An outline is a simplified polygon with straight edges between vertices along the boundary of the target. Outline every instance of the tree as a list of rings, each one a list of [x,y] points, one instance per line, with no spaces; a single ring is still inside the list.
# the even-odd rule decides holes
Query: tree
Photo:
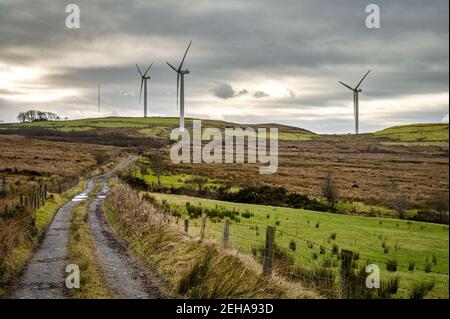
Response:
[[[22,123],[26,121],[26,117],[24,112],[20,112],[17,117],[18,121]]]
[[[400,219],[404,219],[407,210],[409,205],[407,196],[402,192],[401,191],[396,183],[392,182],[388,185],[387,189],[387,193],[389,197],[388,202],[389,200],[389,206],[397,212]]]
[[[199,192],[201,192],[203,188],[203,186],[207,183],[208,179],[206,178],[200,177],[196,177],[192,179],[192,183],[197,185]]]
[[[60,119],[55,113],[36,110],[27,110],[29,111],[19,113],[17,117],[17,119],[21,122],[25,122],[44,121],[52,121]]]
[[[149,158],[151,165],[152,170],[157,177],[159,187],[160,185],[161,187],[161,174],[162,176],[165,170],[165,167],[161,157],[160,158],[159,154],[152,154],[147,158]]]
[[[337,186],[331,172],[328,172],[321,185],[320,191],[323,198],[325,198],[328,203],[331,210],[335,210],[335,204],[338,198],[338,191]]]

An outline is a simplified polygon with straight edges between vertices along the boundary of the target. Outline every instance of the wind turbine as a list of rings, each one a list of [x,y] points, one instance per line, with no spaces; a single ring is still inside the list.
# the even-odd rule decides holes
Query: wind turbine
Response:
[[[180,132],[184,132],[184,75],[190,73],[188,69],[182,70],[182,66],[183,64],[188,51],[191,45],[192,41],[191,40],[184,55],[179,67],[177,68],[176,68],[168,62],[167,63],[177,74],[177,110],[178,108],[178,101],[180,101]],[[181,81],[181,85],[180,87],[180,83]]]
[[[141,77],[140,94],[139,103],[141,102],[142,90],[144,85],[144,118],[148,117],[147,116],[147,80],[152,78],[151,77],[146,75],[153,64],[153,62],[147,69],[145,72],[146,73],[142,73],[138,65],[136,63],[136,66]]]
[[[353,91],[354,110],[355,124],[355,134],[359,134],[359,93],[363,91],[362,90],[358,88],[371,70],[369,68],[369,70],[363,77],[355,88],[353,88],[346,84],[340,81],[338,82],[341,84],[346,87],[352,91]]]

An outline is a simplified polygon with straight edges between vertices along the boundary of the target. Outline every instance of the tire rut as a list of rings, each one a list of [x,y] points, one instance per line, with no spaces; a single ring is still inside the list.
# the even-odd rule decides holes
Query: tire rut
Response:
[[[8,290],[7,298],[14,299],[64,299],[70,297],[65,286],[66,275],[65,268],[69,264],[68,255],[68,243],[73,209],[82,201],[88,200],[93,189],[95,180],[101,183],[101,193],[91,200],[88,221],[99,262],[108,284],[116,298],[164,298],[163,294],[156,284],[149,279],[144,272],[130,256],[126,247],[116,239],[101,208],[101,204],[106,197],[108,190],[106,179],[115,171],[130,164],[137,159],[136,155],[129,158],[120,163],[108,173],[89,179],[84,190],[62,206],[55,215],[46,232],[43,240],[36,250],[24,269],[11,283]]]
[[[164,298],[164,295],[157,285],[148,278],[144,272],[128,253],[127,248],[115,237],[105,216],[101,207],[101,204],[104,200],[108,192],[108,188],[105,180],[101,180],[101,192],[91,203],[90,208],[89,223],[98,258],[108,285],[114,293],[114,298],[132,299]]]

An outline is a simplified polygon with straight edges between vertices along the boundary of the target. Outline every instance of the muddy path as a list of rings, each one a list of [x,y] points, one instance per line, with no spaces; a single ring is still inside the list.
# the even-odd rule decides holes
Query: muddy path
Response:
[[[101,208],[101,204],[108,194],[107,179],[114,172],[129,165],[136,160],[137,156],[132,156],[117,165],[108,173],[89,179],[84,190],[59,209],[45,234],[44,239],[31,258],[21,275],[14,279],[9,287],[7,297],[14,299],[61,299],[68,298],[65,282],[67,274],[65,270],[69,262],[68,257],[68,242],[73,209],[82,201],[90,200],[90,196],[94,188],[94,183],[100,183],[101,190],[97,196],[91,200],[89,215],[89,223],[95,247],[102,270],[115,298],[159,298],[163,296],[157,285],[148,279],[145,274],[129,255],[127,250],[114,236]]]

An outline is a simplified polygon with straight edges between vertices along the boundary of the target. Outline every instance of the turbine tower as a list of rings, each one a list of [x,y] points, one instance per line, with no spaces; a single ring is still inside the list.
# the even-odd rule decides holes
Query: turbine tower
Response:
[[[190,73],[188,69],[182,70],[182,66],[186,57],[188,51],[191,45],[192,41],[190,41],[190,42],[185,53],[181,62],[178,68],[176,68],[168,62],[167,63],[177,74],[177,110],[178,108],[178,101],[180,101],[180,127],[179,125],[180,132],[184,132],[184,75]]]
[[[355,134],[359,134],[359,93],[363,91],[362,90],[358,88],[371,70],[369,70],[363,77],[360,81],[355,88],[353,88],[346,84],[340,81],[338,82],[341,84],[346,87],[352,91],[353,91],[354,113],[355,121]]]
[[[140,94],[139,103],[141,103],[141,99],[143,87],[144,87],[144,118],[148,117],[147,116],[147,80],[152,78],[149,76],[147,76],[147,74],[153,64],[153,62],[147,69],[145,72],[146,73],[142,73],[138,65],[136,63],[136,66],[141,77]]]
[[[100,93],[101,95],[101,86],[102,85],[98,84],[98,111],[99,115],[101,111],[100,107],[101,107],[100,105],[101,97]]]

